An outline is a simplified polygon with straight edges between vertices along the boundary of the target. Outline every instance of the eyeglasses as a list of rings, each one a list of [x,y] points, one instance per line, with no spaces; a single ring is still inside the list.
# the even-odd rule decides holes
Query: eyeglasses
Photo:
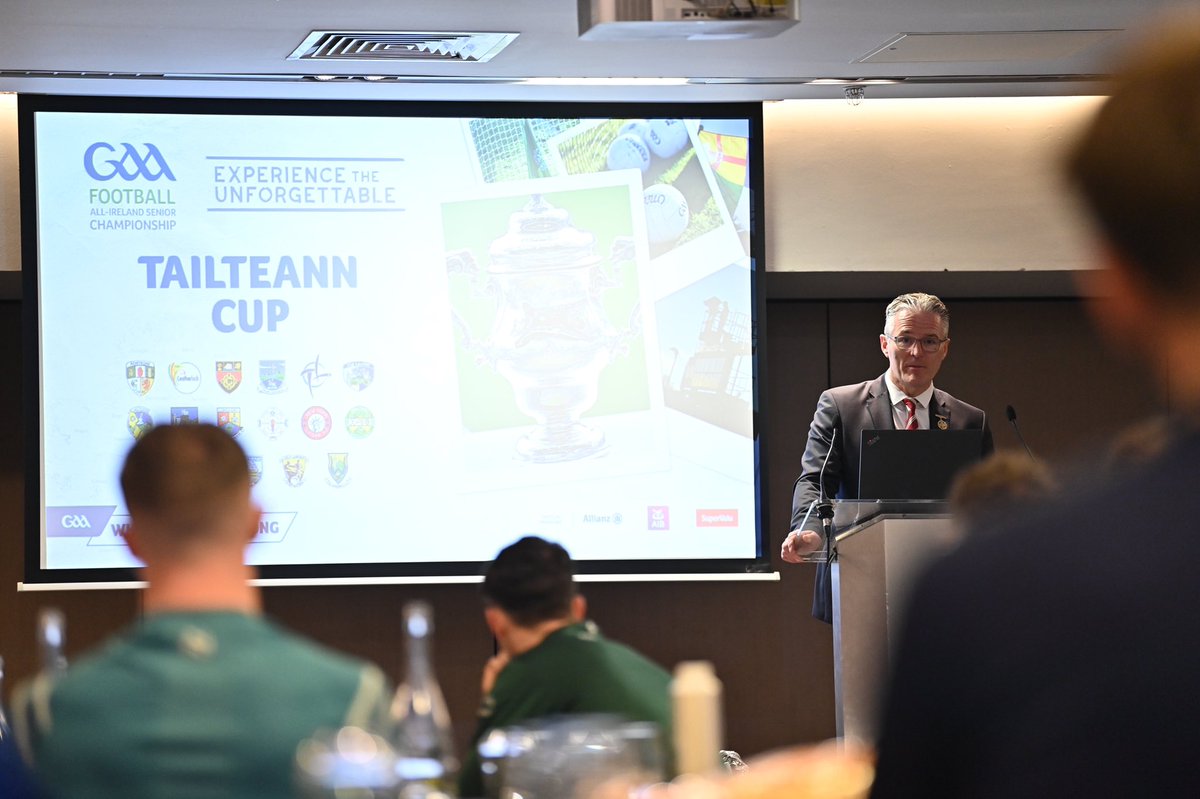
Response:
[[[927,336],[919,339],[909,335],[892,336],[884,334],[886,338],[890,339],[896,346],[903,350],[908,350],[912,348],[914,344],[919,344],[922,350],[927,353],[936,353],[944,343],[950,339],[947,338],[941,338],[934,336]]]

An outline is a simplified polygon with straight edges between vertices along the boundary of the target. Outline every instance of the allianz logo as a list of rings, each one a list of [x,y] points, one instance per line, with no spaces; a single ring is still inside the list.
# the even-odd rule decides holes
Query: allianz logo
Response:
[[[623,514],[617,512],[615,513],[584,513],[581,520],[583,524],[608,524],[619,525],[623,523]]]

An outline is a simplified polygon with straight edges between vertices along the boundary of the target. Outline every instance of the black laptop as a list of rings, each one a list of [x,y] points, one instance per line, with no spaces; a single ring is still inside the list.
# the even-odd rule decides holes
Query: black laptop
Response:
[[[980,460],[982,456],[983,430],[907,430],[883,429],[861,431],[860,451],[859,497],[863,499],[945,499],[954,476],[963,468]]]

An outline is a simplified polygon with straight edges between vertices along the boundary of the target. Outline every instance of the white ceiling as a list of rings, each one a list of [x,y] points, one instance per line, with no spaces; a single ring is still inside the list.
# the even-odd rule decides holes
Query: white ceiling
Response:
[[[0,0],[0,90],[53,93],[408,99],[553,99],[712,100],[842,96],[843,88],[808,84],[814,78],[906,78],[906,84],[868,87],[870,96],[944,96],[982,94],[1072,94],[1096,88],[1080,78],[1104,73],[1112,54],[1152,15],[1181,3],[1159,0],[800,0],[800,22],[774,38],[733,41],[581,41],[575,0],[100,0]],[[488,63],[340,63],[324,66],[285,59],[313,29],[517,32],[517,40]],[[997,47],[993,36],[985,49],[933,48],[943,60],[855,63],[902,33],[1069,31],[1108,29],[1122,31],[1071,54],[1046,56],[1041,47]],[[518,81],[542,77],[585,78],[693,78],[685,86],[529,86]],[[301,81],[299,77],[315,74],[406,76],[406,81]],[[44,76],[51,72],[147,73],[140,79]]]

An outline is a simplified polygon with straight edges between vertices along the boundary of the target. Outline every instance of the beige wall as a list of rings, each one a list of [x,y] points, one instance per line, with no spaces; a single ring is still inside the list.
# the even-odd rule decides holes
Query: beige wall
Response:
[[[961,271],[1087,268],[1089,264],[1083,228],[1071,198],[1058,178],[1057,159],[1073,131],[1100,103],[1097,97],[958,98],[890,100],[869,98],[857,107],[842,101],[786,101],[765,106],[767,262],[771,271]]]
[[[20,231],[18,182],[19,178],[17,144],[16,95],[0,94],[0,270],[20,270]]]

